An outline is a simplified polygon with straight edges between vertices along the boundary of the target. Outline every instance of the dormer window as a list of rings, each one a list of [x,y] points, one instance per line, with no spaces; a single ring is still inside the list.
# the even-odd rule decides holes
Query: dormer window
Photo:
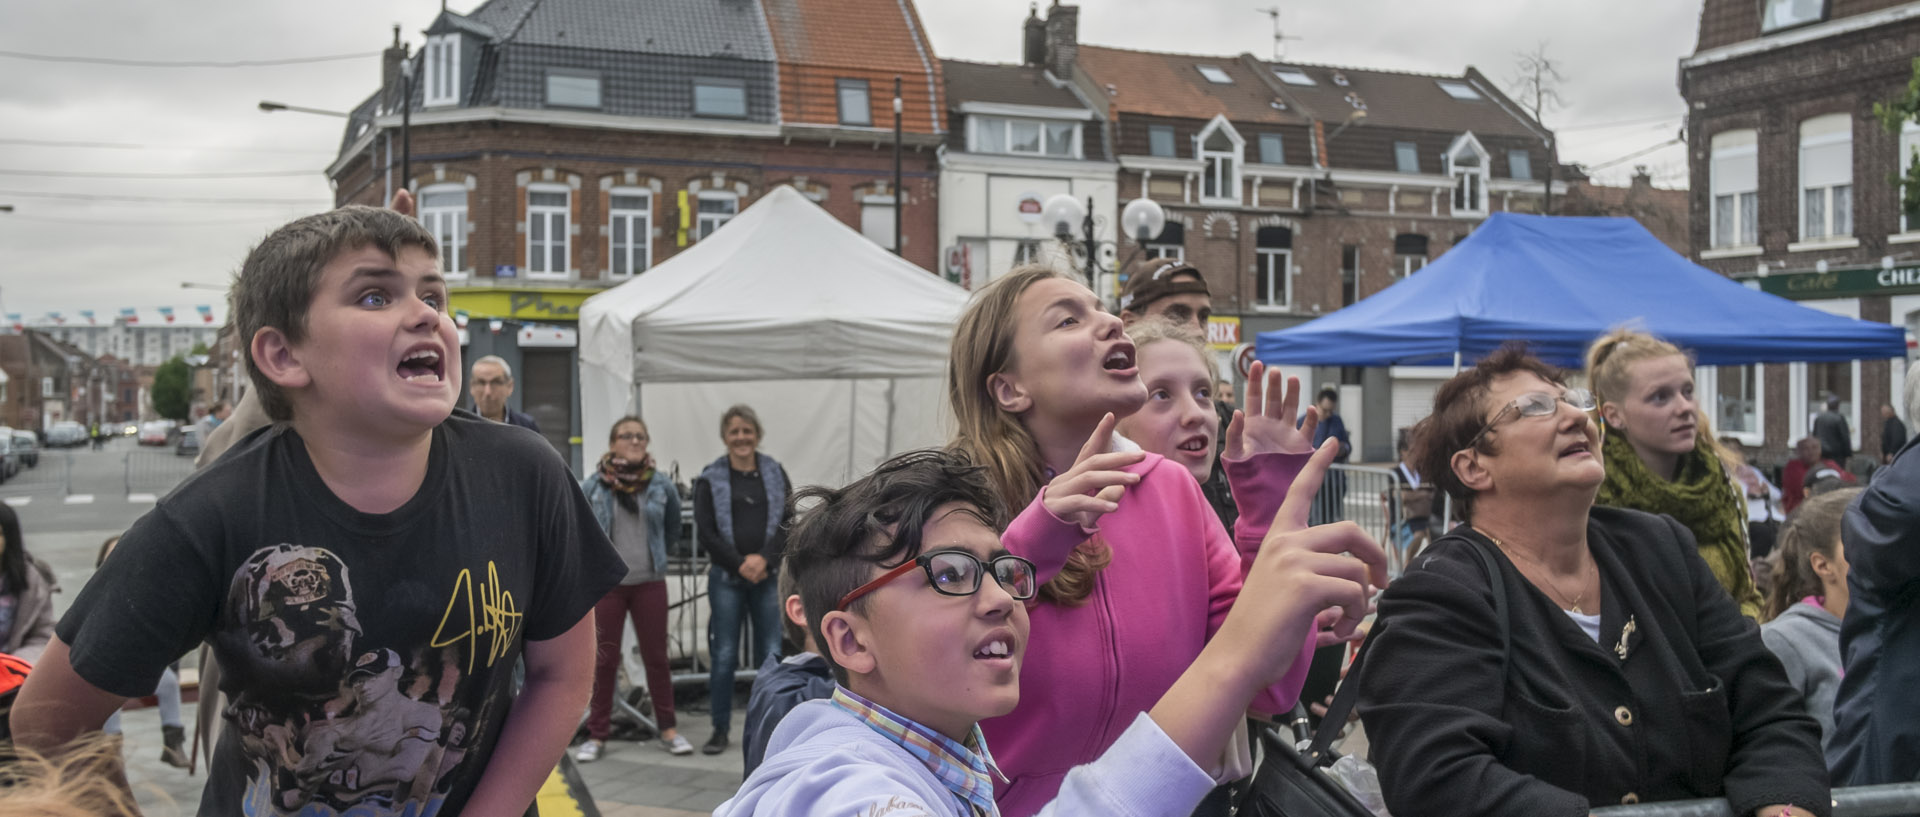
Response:
[[[1220,67],[1213,65],[1197,65],[1197,71],[1210,82],[1216,84],[1233,84],[1233,79]]]
[[[1244,154],[1245,142],[1223,117],[1217,116],[1196,138],[1197,156],[1203,161],[1201,199],[1203,203],[1240,203],[1240,170]]]
[[[1073,122],[1001,117],[971,116],[970,121],[971,129],[970,148],[973,153],[1005,154],[1059,158],[1080,158],[1081,126]]]
[[[449,34],[428,37],[423,53],[425,65],[423,95],[424,105],[430,107],[458,104],[460,80],[460,35]]]
[[[1454,183],[1452,202],[1452,210],[1454,215],[1485,216],[1488,210],[1487,193],[1487,179],[1490,165],[1488,154],[1472,134],[1468,133],[1457,138],[1446,154],[1448,174],[1453,177]]]
[[[1786,28],[1819,21],[1823,15],[1825,0],[1762,0],[1761,30],[1764,34]]]

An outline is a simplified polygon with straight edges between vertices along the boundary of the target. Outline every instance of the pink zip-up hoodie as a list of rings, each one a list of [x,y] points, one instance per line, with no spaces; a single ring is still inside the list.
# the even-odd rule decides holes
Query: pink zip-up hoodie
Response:
[[[1149,453],[1144,461],[1124,470],[1143,476],[1121,499],[1117,510],[1100,518],[1098,532],[1111,550],[1111,563],[1099,573],[1090,596],[1079,607],[1030,601],[1031,632],[1021,669],[1021,702],[1011,714],[980,723],[1008,784],[996,787],[996,799],[1004,817],[1029,817],[1054,798],[1068,770],[1098,758],[1140,714],[1150,709],[1188,667],[1224,621],[1286,491],[1310,455],[1265,454],[1239,461],[1223,460],[1240,514],[1231,540],[1191,474],[1181,465]],[[1058,574],[1072,550],[1094,533],[1055,516],[1036,498],[1011,524],[1001,539],[1007,550],[1035,562],[1043,583]],[[1284,678],[1254,699],[1252,709],[1269,713],[1287,713],[1296,702],[1312,658],[1313,639],[1298,645],[1299,657]]]

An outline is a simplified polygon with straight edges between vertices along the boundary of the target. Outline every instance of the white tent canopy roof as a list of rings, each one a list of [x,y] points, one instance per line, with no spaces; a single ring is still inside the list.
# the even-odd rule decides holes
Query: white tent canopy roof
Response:
[[[939,376],[944,371],[952,325],[967,297],[967,292],[890,253],[850,228],[788,186],[782,185],[693,247],[631,281],[588,299],[581,311],[582,363],[629,374],[637,384],[738,380]]]
[[[679,463],[683,480],[720,454],[719,415],[734,402],[755,406],[766,429],[763,450],[785,464],[795,484],[840,484],[868,470],[887,454],[942,442],[943,379],[953,327],[968,293],[873,243],[791,188],[782,185],[697,244],[638,277],[586,300],[579,321],[584,462],[593,463],[605,449],[608,427],[619,416],[642,409],[654,442],[651,451],[660,464]]]

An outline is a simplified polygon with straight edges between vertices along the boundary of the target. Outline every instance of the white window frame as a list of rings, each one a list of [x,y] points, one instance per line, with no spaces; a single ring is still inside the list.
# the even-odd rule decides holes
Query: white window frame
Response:
[[[702,240],[739,215],[740,209],[740,195],[727,191],[705,191],[698,194],[694,203],[695,211],[695,227],[694,236],[696,241]],[[733,213],[714,213],[704,212],[699,209],[699,203],[705,201],[730,201],[733,206]]]
[[[1703,403],[1702,410],[1709,418],[1712,424],[1710,431],[1716,438],[1731,436],[1744,445],[1758,447],[1765,443],[1766,384],[1764,364],[1744,364],[1737,367],[1749,370],[1754,384],[1754,429],[1750,431],[1726,429],[1721,421],[1718,402],[1719,393],[1718,381],[1721,368],[1734,368],[1734,366],[1695,366],[1696,393]]]
[[[456,34],[447,34],[427,38],[423,55],[424,69],[423,106],[428,107],[457,105],[459,100],[460,71],[460,36]]]
[[[526,187],[526,277],[532,279],[568,279],[571,274],[571,210],[573,191],[567,185],[533,184]],[[542,265],[550,262],[556,243],[569,270],[537,269],[533,262],[536,257],[542,258]],[[559,206],[533,204],[534,193],[558,193],[567,196],[566,204]],[[545,220],[544,229],[545,237],[536,243],[533,226],[536,218]]]
[[[1824,409],[1824,404],[1816,408],[1802,402],[1808,387],[1808,364],[1803,362],[1789,363],[1789,392],[1787,402],[1790,414],[1790,440],[1795,441],[1811,435],[1811,417]],[[1856,453],[1860,452],[1861,438],[1861,361],[1850,361],[1852,386],[1850,400],[1851,409],[1847,417],[1850,433],[1850,446]]]
[[[1761,0],[1760,15],[1761,29],[1763,34],[1820,21],[1825,18],[1825,6],[1829,0],[1810,0],[1814,6],[1811,16],[1775,21],[1771,19],[1776,8],[1784,6],[1788,8],[1801,2],[1808,2],[1809,0]]]
[[[1465,82],[1454,80],[1437,80],[1436,83],[1441,90],[1454,100],[1463,101],[1479,101],[1484,99],[1483,95],[1471,85]]]
[[[1757,130],[1741,129],[1715,134],[1711,139],[1709,170],[1709,215],[1710,249],[1742,248],[1758,246],[1757,222],[1758,192],[1757,147]],[[1721,210],[1725,207],[1732,207],[1732,235],[1722,235],[1719,225]],[[1745,203],[1751,201],[1755,208],[1755,223],[1749,226],[1744,219]],[[1727,177],[1736,175],[1751,176],[1747,179]],[[1748,226],[1754,229],[1749,235]]]
[[[1042,242],[1038,239],[1019,239],[1014,242],[1014,246],[1011,263],[1007,269],[1038,262],[1043,251]]]
[[[1800,122],[1799,158],[1799,180],[1796,197],[1798,233],[1802,241],[1841,240],[1852,236],[1857,222],[1852,206],[1853,180],[1851,169],[1852,123],[1850,115],[1842,113],[1814,117]],[[1846,145],[1848,175],[1845,182],[1829,181],[1815,187],[1807,178],[1808,162],[1806,157],[1809,149],[1829,148],[1836,145]],[[1810,194],[1821,196],[1823,209],[1819,233],[1810,232],[1806,204]],[[1844,225],[1837,222],[1836,215],[1837,205],[1843,196],[1847,200],[1849,217]],[[1833,129],[1838,124],[1844,124],[1844,129]]]
[[[1256,248],[1256,275],[1267,279],[1269,298],[1265,301],[1256,299],[1256,309],[1282,311],[1291,310],[1293,302],[1292,248]],[[1272,296],[1276,294],[1280,296],[1277,301]]]
[[[1396,262],[1398,277],[1405,279],[1425,267],[1431,261],[1426,255],[1396,254]]]
[[[1488,189],[1488,175],[1490,171],[1490,155],[1472,133],[1468,132],[1457,138],[1446,153],[1446,171],[1453,180],[1451,201],[1454,205],[1451,210],[1453,215],[1485,217],[1490,210],[1490,197]],[[1478,207],[1459,207],[1463,189],[1471,192],[1477,200]],[[1460,157],[1471,153],[1478,161],[1478,167],[1461,166],[1458,162]]]
[[[874,123],[871,86],[867,79],[837,78],[835,82],[837,123],[847,127],[873,127]],[[848,118],[847,100],[849,91],[859,91],[859,98],[865,114],[865,121],[853,121]]]
[[[1901,178],[1905,178],[1915,161],[1915,152],[1920,149],[1920,124],[1909,118],[1903,122],[1898,142],[1899,157],[1897,163]],[[1905,184],[1895,186],[1895,208],[1900,214],[1900,229],[1903,234],[1920,232],[1920,223],[1913,223],[1901,206],[1905,193]]]
[[[1203,164],[1199,201],[1204,204],[1240,204],[1242,200],[1241,182],[1244,165],[1245,141],[1222,115],[1217,116],[1194,137],[1194,154]],[[1232,147],[1226,151],[1207,149],[1208,140],[1217,132],[1225,134]],[[1214,185],[1216,195],[1208,196],[1206,191],[1209,181]],[[1227,191],[1228,195],[1217,195],[1222,191]]]
[[[1150,259],[1156,259],[1163,258],[1181,262],[1184,262],[1184,244],[1159,244],[1150,242],[1142,245],[1143,254]]]
[[[1195,69],[1211,84],[1229,85],[1234,84],[1232,76],[1219,66],[1210,64],[1197,64]]]
[[[1363,271],[1362,262],[1365,252],[1363,246],[1343,244],[1341,248],[1340,285],[1343,302],[1347,295],[1351,294],[1351,303],[1343,303],[1342,307],[1360,303],[1362,299],[1362,277]],[[1345,280],[1348,269],[1346,265],[1347,247],[1353,247],[1352,281]]]
[[[894,198],[890,195],[866,195],[860,198],[861,208],[861,220],[860,229],[863,235],[885,249],[894,252],[897,248],[893,246],[895,223],[890,219],[898,217],[894,210]],[[869,225],[868,220],[871,213],[883,209],[890,218],[884,225],[884,235],[878,236],[873,235],[872,231],[881,225]]]
[[[420,220],[440,245],[440,267],[443,276],[449,280],[466,279],[472,273],[467,248],[471,240],[470,204],[471,192],[464,184],[435,184],[418,190]],[[462,203],[457,207],[429,204],[428,199],[435,195],[458,192],[462,197]]]
[[[604,86],[603,79],[599,72],[594,71],[562,68],[548,68],[543,78],[543,105],[553,108],[596,111],[604,109]],[[592,99],[590,103],[583,101],[576,103],[561,101],[556,101],[555,86],[556,79],[561,83],[561,91],[566,91],[568,81],[591,81]]]
[[[652,258],[652,223],[655,199],[650,189],[639,187],[614,187],[609,190],[608,207],[608,259],[607,274],[611,280],[627,280],[650,269]],[[618,207],[614,203],[615,197],[635,197],[645,199],[645,210]],[[623,221],[628,244],[623,248],[614,243],[613,223]],[[618,272],[614,261],[624,250],[628,261],[626,274]]]
[[[975,115],[968,117],[968,140],[969,152],[1060,159],[1083,159],[1083,137],[1081,124],[1067,121],[1030,118]],[[1039,128],[1039,151],[1016,150],[1014,146],[1013,127],[1015,123],[1029,124]],[[1071,126],[1071,132],[1065,153],[1049,153],[1049,144],[1055,140],[1048,126],[1058,127],[1063,125]],[[995,127],[1000,130],[1002,150],[996,151],[986,150],[980,139],[982,131]]]

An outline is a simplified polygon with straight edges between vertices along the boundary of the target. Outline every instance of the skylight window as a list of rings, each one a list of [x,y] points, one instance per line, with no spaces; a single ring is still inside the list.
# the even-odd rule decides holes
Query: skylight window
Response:
[[[1441,81],[1436,84],[1451,97],[1458,100],[1477,101],[1483,98],[1476,90],[1467,84],[1456,82]]]
[[[1289,85],[1302,86],[1313,86],[1317,85],[1316,81],[1302,70],[1288,68],[1275,68],[1274,72],[1277,78]]]
[[[1233,79],[1220,67],[1212,65],[1197,65],[1197,69],[1208,81],[1217,84],[1233,84]]]

